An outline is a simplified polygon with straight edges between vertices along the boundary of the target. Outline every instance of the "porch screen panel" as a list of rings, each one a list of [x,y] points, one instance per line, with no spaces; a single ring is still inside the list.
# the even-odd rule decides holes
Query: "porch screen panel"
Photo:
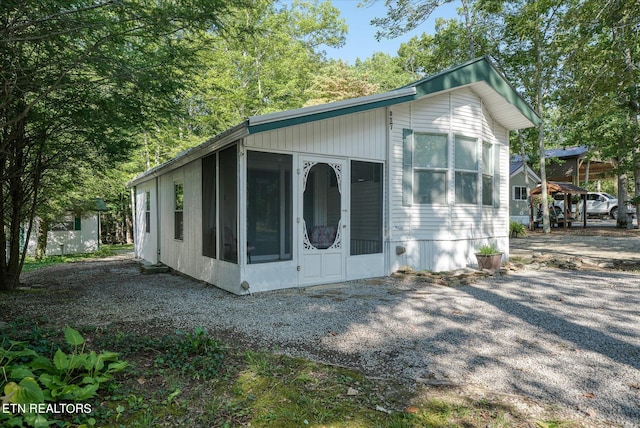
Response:
[[[216,155],[214,154],[202,159],[202,243],[203,241],[202,255],[213,258],[217,257],[216,244],[216,176],[217,170]]]
[[[379,163],[351,161],[351,224],[350,255],[358,255],[382,253],[382,227],[383,205],[383,165]]]
[[[238,214],[237,183],[237,148],[235,144],[234,146],[219,152],[219,209],[221,234],[220,245],[220,252],[222,260],[228,261],[234,263],[238,263],[238,246],[237,223]]]
[[[248,151],[247,163],[247,259],[249,263],[261,263],[292,259],[292,155]]]

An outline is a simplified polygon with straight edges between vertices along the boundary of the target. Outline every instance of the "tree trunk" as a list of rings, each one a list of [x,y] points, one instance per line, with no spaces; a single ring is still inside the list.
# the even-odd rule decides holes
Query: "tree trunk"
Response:
[[[47,243],[47,238],[50,225],[49,226],[49,221],[41,219],[38,223],[37,245],[36,246],[35,256],[37,260],[41,260],[46,257]]]
[[[640,154],[637,150],[634,154],[634,197],[636,218],[637,228],[640,229]]]
[[[469,59],[475,58],[475,45],[473,37],[472,27],[473,25],[471,21],[470,13],[469,9],[468,0],[462,0],[462,4],[465,18],[465,27],[467,34],[469,45]]]
[[[618,175],[618,181],[618,214],[616,224],[616,228],[627,228],[629,225],[626,206],[626,202],[628,199],[628,190],[627,192],[628,181],[626,172]]]

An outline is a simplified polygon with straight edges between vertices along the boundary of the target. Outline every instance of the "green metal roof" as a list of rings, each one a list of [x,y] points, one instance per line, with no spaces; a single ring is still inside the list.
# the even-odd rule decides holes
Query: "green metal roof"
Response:
[[[506,101],[513,106],[534,125],[538,125],[543,121],[540,117],[512,86],[494,64],[485,56],[468,62],[418,81],[406,86],[411,87],[416,87],[417,97],[428,95],[456,88],[470,85],[480,82],[484,82]]]
[[[509,83],[503,75],[487,57],[481,57],[389,92],[310,107],[250,117],[245,121],[227,130],[196,147],[190,149],[161,165],[145,172],[126,184],[130,187],[183,165],[215,149],[247,135],[340,116],[417,100],[442,92],[450,91],[462,87],[469,87],[483,99],[486,107],[497,121],[510,130],[527,128],[539,125],[543,121],[537,114]]]
[[[517,92],[487,57],[481,57],[410,84],[391,92],[316,106],[252,117],[247,120],[247,126],[250,134],[276,129],[368,110],[420,99],[426,96],[467,86],[474,88],[481,96],[491,98],[488,107],[496,117],[507,117],[512,130],[540,125],[541,119],[537,114]]]

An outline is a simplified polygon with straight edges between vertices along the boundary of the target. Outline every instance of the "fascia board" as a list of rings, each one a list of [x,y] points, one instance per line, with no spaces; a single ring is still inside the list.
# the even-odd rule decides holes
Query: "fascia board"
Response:
[[[219,149],[239,139],[246,137],[248,134],[246,122],[244,122],[223,132],[199,145],[186,150],[182,152],[175,157],[164,163],[144,172],[128,182],[126,187],[130,188],[144,182],[176,169]]]
[[[409,101],[415,100],[416,89],[413,87],[396,90],[390,92],[325,104],[293,110],[268,114],[259,116],[253,116],[248,119],[248,129],[251,134],[305,123],[373,109]]]
[[[530,121],[535,126],[541,124],[542,120],[538,115],[518,93],[504,77],[500,71],[485,57],[471,61],[453,69],[442,72],[418,82],[415,85],[417,89],[417,96],[420,97],[467,86],[482,81],[486,82],[489,86],[508,102],[518,109],[520,113]]]

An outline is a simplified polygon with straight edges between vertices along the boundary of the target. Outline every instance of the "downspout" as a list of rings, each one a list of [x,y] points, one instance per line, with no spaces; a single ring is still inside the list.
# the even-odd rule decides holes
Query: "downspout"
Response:
[[[156,177],[155,180],[156,205],[156,227],[157,231],[156,236],[157,258],[156,263],[161,263],[161,232],[160,209],[160,202],[159,181],[159,177]]]

